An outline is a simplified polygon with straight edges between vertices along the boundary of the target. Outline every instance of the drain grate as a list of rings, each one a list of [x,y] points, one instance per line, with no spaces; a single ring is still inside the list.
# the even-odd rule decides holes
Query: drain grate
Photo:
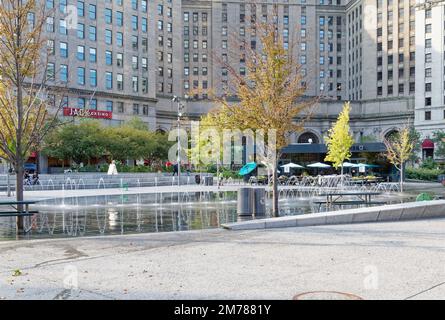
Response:
[[[334,291],[313,291],[311,292],[306,292],[298,294],[293,297],[293,300],[363,300],[363,298],[353,294]]]

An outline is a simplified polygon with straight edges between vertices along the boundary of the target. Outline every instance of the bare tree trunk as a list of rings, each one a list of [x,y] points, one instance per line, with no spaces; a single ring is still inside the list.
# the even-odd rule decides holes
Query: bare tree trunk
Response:
[[[18,59],[15,64],[16,69],[17,85],[17,100],[16,104],[17,110],[17,120],[16,143],[16,153],[15,151],[16,159],[16,201],[23,201],[23,177],[24,163],[22,146],[23,120],[23,84],[21,66]],[[20,26],[21,22],[18,18],[17,25],[17,48],[21,48],[21,31]],[[17,220],[17,233],[21,233],[23,230],[23,217],[18,215]],[[24,205],[20,204],[17,206],[18,212],[23,212],[23,206]],[[17,2],[19,6],[22,6],[22,1]]]
[[[404,167],[402,163],[400,170],[400,191],[403,192],[403,188],[404,176]]]
[[[344,175],[343,163],[341,166],[341,187],[345,186],[344,185],[344,178],[343,173]]]
[[[279,217],[279,210],[278,201],[279,197],[278,188],[278,180],[277,169],[277,165],[276,161],[273,165],[273,176],[272,174],[273,180],[273,211],[272,213],[274,217]]]
[[[23,171],[24,173],[23,164],[23,159],[18,159],[15,169],[16,169],[16,200],[18,201],[22,201],[24,200],[23,195]],[[17,216],[16,223],[17,229],[17,233],[22,233],[24,230],[23,221],[23,217],[21,216]],[[23,205],[19,204],[17,207],[17,211],[19,212],[23,212]]]

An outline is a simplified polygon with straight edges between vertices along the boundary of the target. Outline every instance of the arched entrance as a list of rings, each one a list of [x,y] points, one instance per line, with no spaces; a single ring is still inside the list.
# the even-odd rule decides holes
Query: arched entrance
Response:
[[[297,142],[298,143],[306,143],[317,144],[319,143],[319,139],[318,138],[314,133],[310,132],[305,132],[299,136]]]
[[[424,139],[422,143],[422,160],[425,160],[429,158],[433,158],[434,156],[434,142],[430,139],[426,138],[428,139]]]

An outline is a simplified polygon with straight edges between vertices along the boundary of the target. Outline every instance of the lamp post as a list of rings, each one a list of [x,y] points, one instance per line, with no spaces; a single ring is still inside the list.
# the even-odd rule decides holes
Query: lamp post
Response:
[[[181,150],[180,129],[180,120],[182,116],[182,110],[184,109],[184,105],[181,102],[180,98],[176,96],[174,96],[172,100],[172,101],[177,103],[177,136],[178,140],[177,147],[177,164],[178,182],[178,186],[180,186],[181,166],[181,158],[180,154]]]

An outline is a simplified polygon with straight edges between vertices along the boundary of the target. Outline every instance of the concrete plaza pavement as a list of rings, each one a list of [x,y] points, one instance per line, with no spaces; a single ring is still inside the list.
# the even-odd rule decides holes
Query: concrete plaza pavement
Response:
[[[335,291],[356,295],[364,299],[445,299],[445,219],[430,219],[410,221],[242,231],[213,230],[83,238],[0,242],[0,299],[292,299],[295,295],[313,291]],[[77,285],[77,289],[70,289],[70,284]]]

